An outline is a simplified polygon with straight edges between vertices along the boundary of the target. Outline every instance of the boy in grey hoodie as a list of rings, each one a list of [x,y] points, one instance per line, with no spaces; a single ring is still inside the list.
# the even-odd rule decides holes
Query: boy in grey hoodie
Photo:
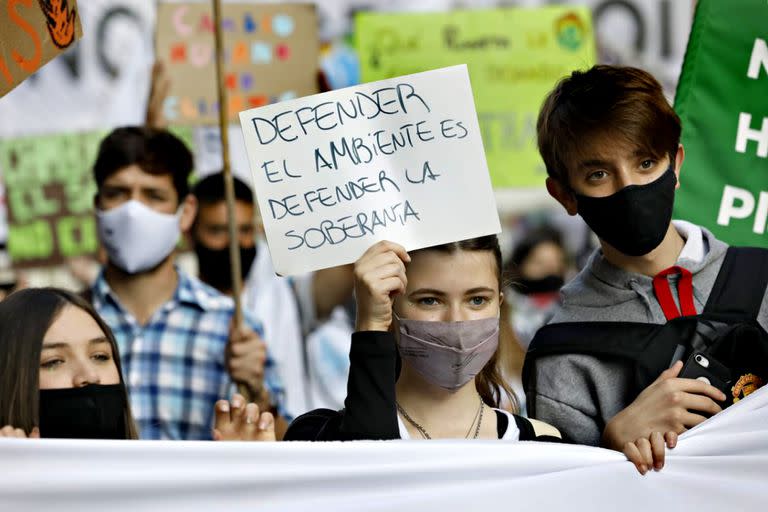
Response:
[[[562,307],[549,323],[605,321],[662,324],[676,316],[700,313],[708,298],[728,247],[699,225],[670,220],[684,154],[680,139],[680,120],[666,100],[659,82],[640,69],[599,65],[561,80],[542,105],[537,127],[539,148],[548,172],[547,190],[571,215],[580,214],[600,239],[600,245],[579,275],[562,289]],[[533,387],[526,387],[529,415],[557,426],[565,436],[579,443],[621,450],[629,443],[636,443],[640,471],[657,466],[665,446],[674,447],[677,435],[705,420],[704,414],[716,414],[725,395],[716,388],[698,380],[678,378],[683,362],[676,362],[635,398],[630,391],[632,374],[627,365],[582,354],[569,353],[539,357],[531,365]],[[764,330],[768,325],[768,306],[764,298],[757,319]]]

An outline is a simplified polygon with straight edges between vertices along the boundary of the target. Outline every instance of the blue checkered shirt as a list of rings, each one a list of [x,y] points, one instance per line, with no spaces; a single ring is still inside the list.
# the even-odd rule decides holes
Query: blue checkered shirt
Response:
[[[133,413],[142,439],[187,440],[210,440],[213,423],[214,405],[218,399],[228,398],[235,389],[226,369],[225,353],[234,306],[233,300],[176,268],[180,280],[174,296],[157,310],[146,325],[142,326],[121,304],[101,274],[92,287],[92,298],[95,309],[112,329],[117,341],[125,380],[127,384]],[[268,355],[266,360],[264,384],[280,414],[284,414],[283,401],[284,392],[272,358]],[[261,325],[246,315],[247,326],[262,335]]]

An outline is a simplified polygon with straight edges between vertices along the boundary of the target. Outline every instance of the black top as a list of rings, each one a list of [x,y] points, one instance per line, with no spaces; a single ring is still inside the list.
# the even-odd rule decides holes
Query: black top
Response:
[[[283,440],[290,441],[389,440],[400,438],[397,416],[395,390],[398,368],[398,356],[394,337],[390,332],[367,331],[353,333],[350,352],[350,365],[347,394],[344,410],[317,409],[297,417],[288,428]],[[530,421],[517,415],[513,415],[519,431],[521,441],[530,440],[560,442],[559,438],[548,436],[537,436]],[[501,438],[508,428],[508,416],[497,412],[497,429]]]

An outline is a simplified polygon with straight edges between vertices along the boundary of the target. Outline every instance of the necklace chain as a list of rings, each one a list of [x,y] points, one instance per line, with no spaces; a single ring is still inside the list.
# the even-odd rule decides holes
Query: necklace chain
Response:
[[[480,405],[474,418],[468,429],[465,439],[469,439],[469,434],[476,422],[476,427],[474,432],[473,439],[477,439],[478,438],[482,422],[484,408],[484,404],[481,397],[478,396],[480,400]],[[424,439],[432,439],[424,427],[421,425],[410,416],[398,402],[396,402],[397,409],[402,415],[412,426],[416,428]]]

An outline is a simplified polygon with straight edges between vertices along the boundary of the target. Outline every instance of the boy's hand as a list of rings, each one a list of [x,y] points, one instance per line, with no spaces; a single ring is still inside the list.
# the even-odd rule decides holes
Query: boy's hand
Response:
[[[684,365],[679,361],[666,370],[627,407],[609,421],[603,433],[602,446],[622,452],[627,443],[633,443],[642,438],[648,439],[653,432],[670,432],[680,434],[708,419],[699,413],[714,415],[723,409],[715,402],[725,400],[725,395],[714,387],[699,380],[676,378]]]
[[[629,461],[634,464],[639,472],[644,475],[651,469],[658,471],[663,468],[665,460],[665,442],[671,449],[677,444],[677,434],[673,432],[669,432],[664,435],[660,432],[654,432],[647,438],[641,438],[633,442],[626,443],[624,447],[623,452]]]
[[[252,398],[258,397],[262,391],[267,353],[266,344],[256,332],[246,326],[236,328],[234,318],[230,326],[229,340],[226,350],[226,361],[228,371],[233,381],[245,385]],[[269,404],[260,404],[264,407]]]

